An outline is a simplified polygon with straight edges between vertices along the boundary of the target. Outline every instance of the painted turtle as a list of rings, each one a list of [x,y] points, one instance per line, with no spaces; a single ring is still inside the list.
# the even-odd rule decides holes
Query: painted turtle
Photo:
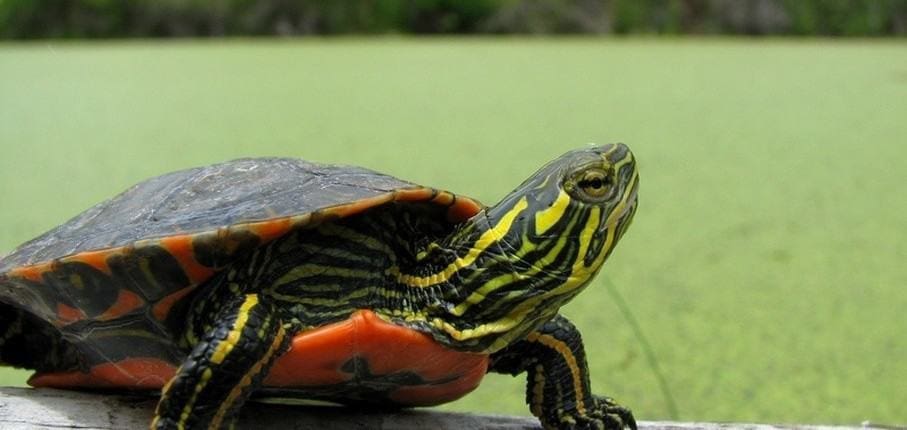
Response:
[[[141,183],[19,247],[0,261],[0,362],[37,371],[28,382],[35,387],[161,390],[152,429],[228,427],[252,393],[330,400],[342,403],[409,406],[438,404],[456,399],[475,388],[485,373],[528,374],[527,403],[546,428],[636,428],[631,412],[607,398],[592,395],[580,333],[557,310],[590,283],[630,223],[637,205],[638,174],[633,155],[623,143],[573,150],[547,164],[494,206],[486,207],[469,198],[417,185],[365,169],[278,158],[244,159],[166,174]]]

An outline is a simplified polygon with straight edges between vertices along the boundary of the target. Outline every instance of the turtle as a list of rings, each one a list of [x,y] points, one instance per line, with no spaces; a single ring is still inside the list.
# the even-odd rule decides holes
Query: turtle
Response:
[[[289,158],[247,158],[165,174],[140,183],[15,249],[0,261],[0,363],[34,370],[29,385],[67,389],[146,391],[159,396],[151,429],[227,428],[234,426],[241,407],[252,396],[286,396],[381,408],[428,406],[452,401],[474,390],[486,373],[527,374],[526,402],[545,429],[636,428],[633,413],[608,397],[592,395],[581,333],[558,309],[590,284],[632,221],[637,207],[638,173],[634,156],[625,144],[617,143],[573,149],[543,166],[495,205],[358,167],[324,164]]]

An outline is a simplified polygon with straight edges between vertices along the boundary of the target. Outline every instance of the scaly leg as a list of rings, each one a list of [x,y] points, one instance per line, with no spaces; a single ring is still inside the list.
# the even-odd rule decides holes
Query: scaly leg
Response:
[[[240,295],[222,308],[210,322],[209,329],[198,341],[171,381],[164,388],[151,427],[156,430],[171,429],[218,429],[232,426],[240,408],[248,397],[260,384],[274,360],[285,350],[289,343],[289,337],[270,305],[260,301],[257,294]]]
[[[558,315],[531,333],[525,338],[492,355],[489,371],[514,375],[524,372],[528,373],[527,401],[533,414],[539,418],[546,429],[598,429],[617,430],[625,428],[636,429],[636,422],[630,410],[616,404],[612,399],[591,394],[588,369],[580,333],[566,318]]]

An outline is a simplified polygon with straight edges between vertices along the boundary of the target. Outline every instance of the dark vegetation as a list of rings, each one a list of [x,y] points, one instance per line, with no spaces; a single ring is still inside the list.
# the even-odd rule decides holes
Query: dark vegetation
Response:
[[[409,34],[519,33],[542,34],[701,34],[874,36],[907,34],[907,0],[372,0],[5,0],[0,2],[0,37],[18,39],[45,38],[195,37],[264,35]]]

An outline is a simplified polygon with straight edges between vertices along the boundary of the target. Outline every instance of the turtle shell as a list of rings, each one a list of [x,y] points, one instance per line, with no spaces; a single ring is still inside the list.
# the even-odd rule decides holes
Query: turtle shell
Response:
[[[239,160],[166,174],[143,182],[17,248],[0,261],[0,304],[21,310],[59,330],[63,339],[105,360],[71,375],[58,368],[32,378],[35,385],[64,386],[119,386],[158,389],[186,353],[177,348],[165,323],[172,309],[200,285],[243,253],[292,231],[358,213],[395,201],[444,208],[435,212],[453,224],[470,218],[483,207],[476,201],[441,190],[420,186],[363,168],[319,164],[296,159],[264,158]],[[92,376],[91,371],[100,371],[105,364],[125,378]],[[381,323],[362,315],[356,327],[381,328]],[[289,379],[272,376],[268,385],[283,386]],[[94,335],[110,327],[117,327],[110,335]],[[385,331],[386,340],[406,336]],[[349,353],[337,353],[337,359],[349,358]]]

